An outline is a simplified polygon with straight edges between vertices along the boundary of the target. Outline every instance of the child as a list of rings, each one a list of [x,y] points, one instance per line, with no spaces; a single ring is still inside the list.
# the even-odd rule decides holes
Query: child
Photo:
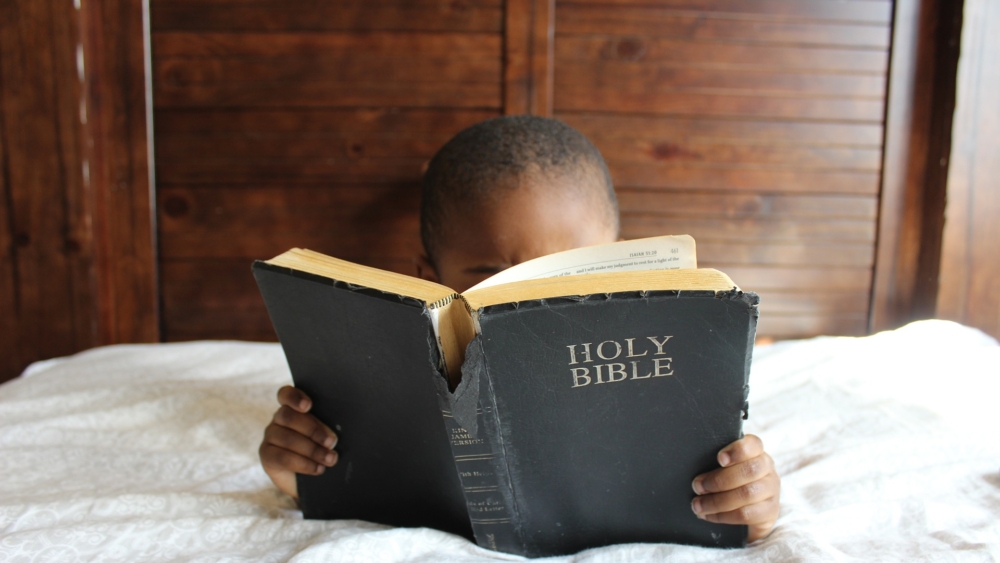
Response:
[[[617,202],[607,167],[598,150],[580,133],[559,121],[529,116],[494,118],[461,131],[434,156],[424,177],[421,210],[421,235],[426,254],[418,259],[417,276],[443,284],[460,292],[507,267],[544,255],[573,248],[613,242],[619,239],[619,218]],[[749,542],[764,537],[771,531],[779,512],[780,479],[759,438],[751,434],[723,448],[717,456],[721,468],[695,477],[692,486],[697,494],[691,509],[701,518],[712,522],[749,525]],[[297,498],[295,473],[318,474],[337,463],[336,434],[310,414],[311,400],[295,387],[285,386],[277,393],[281,406],[267,428],[259,452],[264,469],[281,491]]]

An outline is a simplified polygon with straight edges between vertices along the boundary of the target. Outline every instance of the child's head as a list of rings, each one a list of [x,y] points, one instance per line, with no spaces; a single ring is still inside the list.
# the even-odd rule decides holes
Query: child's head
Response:
[[[462,291],[505,268],[546,254],[583,246],[618,241],[619,225],[617,202],[606,165],[598,150],[580,133],[560,121],[532,116],[508,116],[485,121],[463,130],[437,152],[424,175],[421,212],[421,235],[427,256],[420,274]]]

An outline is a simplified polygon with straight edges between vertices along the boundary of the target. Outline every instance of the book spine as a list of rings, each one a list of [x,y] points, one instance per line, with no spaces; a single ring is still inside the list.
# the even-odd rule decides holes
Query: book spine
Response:
[[[503,476],[496,471],[498,459],[489,442],[483,435],[485,428],[483,418],[492,414],[492,408],[488,406],[484,408],[478,408],[476,414],[478,430],[475,435],[458,423],[450,411],[442,410],[459,477],[466,500],[470,521],[478,545],[497,551],[516,552],[520,544],[515,532],[513,519],[503,487]]]

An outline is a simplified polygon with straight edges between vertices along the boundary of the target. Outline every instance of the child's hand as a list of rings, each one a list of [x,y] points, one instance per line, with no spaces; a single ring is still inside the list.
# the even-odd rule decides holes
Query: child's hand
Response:
[[[748,525],[748,541],[753,542],[768,535],[773,527],[779,514],[780,478],[776,472],[772,458],[764,451],[762,442],[756,435],[748,435],[720,450],[717,457],[721,468],[697,476],[691,484],[698,495],[692,502],[692,508],[698,517],[710,522]]]
[[[282,406],[276,412],[271,423],[265,429],[264,438],[259,450],[262,466],[279,490],[297,499],[296,473],[315,475],[322,474],[326,468],[336,464],[339,455],[331,449],[337,444],[337,435],[329,428],[308,412],[312,405],[310,398],[301,391],[291,386],[284,386],[278,392],[278,401]]]

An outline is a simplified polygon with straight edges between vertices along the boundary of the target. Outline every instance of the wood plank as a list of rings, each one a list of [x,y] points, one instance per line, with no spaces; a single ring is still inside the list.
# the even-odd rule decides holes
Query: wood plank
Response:
[[[637,6],[626,9],[613,5],[561,4],[556,12],[556,32],[561,35],[629,35],[663,37],[699,41],[735,42],[753,44],[777,44],[803,46],[847,47],[877,50],[889,49],[890,31],[887,25],[848,24],[784,21],[773,18],[731,18],[718,14],[699,13],[652,6]]]
[[[866,334],[867,328],[867,315],[863,314],[849,315],[771,315],[761,315],[758,322],[757,333],[758,337],[769,337],[781,339],[806,338],[822,335],[862,336]]]
[[[743,144],[775,146],[814,146],[851,147],[881,150],[882,128],[879,124],[797,122],[742,119],[695,118],[561,112],[555,116],[578,129],[600,146],[628,142],[634,139],[652,143],[667,140],[689,143]]]
[[[504,111],[505,115],[526,114],[552,116],[552,102],[554,59],[553,45],[555,0],[505,0],[504,51]]]
[[[154,84],[154,102],[156,108],[185,107],[368,107],[376,106],[482,108],[501,108],[501,82],[462,84],[460,88],[448,83],[421,82],[397,83],[386,77],[373,77],[365,82],[342,82],[326,81],[285,83],[278,81],[250,85],[226,83],[211,85],[193,85],[173,86],[162,83]]]
[[[825,99],[843,99],[880,100],[884,94],[884,75],[861,75],[857,74],[780,71],[737,68],[705,68],[689,66],[686,62],[610,61],[598,59],[589,61],[559,61],[555,73],[555,86],[556,90],[609,89],[637,94],[664,92],[688,92],[702,94],[739,95],[786,98],[791,96],[818,97]]]
[[[792,71],[852,73],[862,75],[884,75],[888,68],[888,52],[881,50],[862,50],[847,48],[831,48],[804,46],[709,43],[680,40],[667,37],[584,35],[559,35],[555,37],[555,60],[560,64],[573,61],[627,61],[652,63],[667,63],[686,66],[725,69],[745,69]]]
[[[869,293],[862,291],[826,291],[822,292],[810,291],[765,291],[758,292],[761,298],[760,308],[762,316],[781,315],[827,315],[834,316],[841,314],[867,316],[869,304]]]
[[[259,0],[251,2],[224,0],[150,0],[150,20],[153,31],[294,31],[363,30],[501,32],[502,26],[502,6],[500,0],[477,0],[473,2],[456,2],[452,0],[411,0],[391,2],[368,2],[361,0],[339,0],[332,2],[321,0],[300,0],[293,2],[282,0]]]
[[[645,164],[610,162],[609,167],[616,186],[636,188],[703,189],[703,190],[838,194],[874,195],[878,193],[879,182],[878,173],[835,170],[828,171],[716,165],[699,166],[692,163],[662,164]]]
[[[687,11],[695,11],[713,15],[723,15],[731,17],[764,17],[771,19],[805,21],[814,20],[888,25],[891,21],[892,11],[892,3],[888,0],[832,1],[826,0],[572,0],[560,0],[560,6],[569,4],[606,6],[614,5],[624,9],[646,6],[655,6],[668,9]]]
[[[810,241],[814,243],[823,242],[851,242],[861,244],[874,244],[875,226],[871,221],[798,219],[794,218],[767,221],[755,219],[679,217],[667,218],[639,215],[629,215],[622,218],[622,236],[627,239],[641,238],[671,234],[690,234],[698,243],[745,241],[754,243],[783,241],[789,243]]]
[[[285,157],[272,158],[256,157],[218,157],[173,161],[171,166],[163,166],[157,170],[157,181],[164,183],[236,184],[259,181],[284,181],[290,184],[323,182],[376,183],[419,182],[427,157],[373,158],[339,155],[335,157],[322,156],[297,158]]]
[[[698,258],[709,263],[720,263],[765,266],[826,266],[871,267],[875,258],[872,243],[843,243],[822,241],[782,242],[737,241],[715,242],[710,240],[706,242],[697,239]]]
[[[937,315],[976,327],[1000,340],[1000,261],[996,244],[1000,239],[1000,164],[996,157],[996,147],[1000,145],[1000,76],[994,56],[1000,51],[1000,11],[996,2],[969,0],[965,5],[965,26],[961,34],[961,56],[959,60],[957,101],[947,191],[948,196],[937,308]]]
[[[292,247],[304,247],[363,264],[384,257],[412,261],[423,252],[419,236],[419,184],[414,183],[392,186],[251,186],[211,189],[196,189],[163,185],[159,191],[161,250],[164,260],[188,258],[270,258]]]
[[[151,173],[152,165],[150,151],[152,121],[148,99],[146,67],[148,35],[143,0],[103,0],[99,2],[84,2],[79,15],[82,23],[82,52],[86,65],[85,78],[89,188],[93,198],[99,336],[102,343],[150,342],[159,341],[159,308],[156,247],[153,215],[155,211]]]
[[[871,268],[858,268],[836,267],[826,268],[804,267],[780,267],[776,266],[758,267],[701,261],[699,267],[715,268],[725,272],[742,288],[759,293],[763,292],[844,291],[866,292],[870,289],[871,275]]]
[[[820,219],[849,219],[875,221],[877,210],[877,198],[869,196],[792,195],[776,194],[732,193],[728,194],[624,188],[616,189],[620,211],[624,214],[649,214],[663,217],[690,216],[728,218],[757,218],[764,219],[793,218],[801,220]]]
[[[450,57],[433,57],[417,55],[348,55],[323,53],[304,57],[291,56],[244,58],[214,58],[158,57],[154,63],[153,78],[160,90],[171,90],[194,86],[204,87],[230,85],[235,88],[255,89],[276,84],[318,84],[362,82],[378,83],[390,77],[394,83],[418,84],[422,83],[443,84],[464,88],[473,83],[498,84],[500,80],[500,56],[482,58]]]
[[[630,140],[613,143],[601,143],[592,138],[608,162],[641,164],[670,163],[693,163],[735,165],[766,165],[791,166],[802,169],[841,169],[859,171],[879,172],[881,167],[881,151],[875,149],[849,148],[800,145],[796,146],[685,142],[668,138],[654,140],[642,139],[638,135]]]
[[[464,58],[501,58],[501,37],[494,33],[416,32],[400,31],[353,31],[340,31],[284,33],[278,32],[261,33],[249,32],[157,32],[152,35],[152,46],[155,59],[171,57],[292,57],[313,56],[318,53],[351,55],[355,54],[368,56],[403,55],[426,57],[443,57],[459,55]]]
[[[652,114],[686,116],[716,116],[803,120],[816,120],[881,123],[883,116],[883,100],[865,99],[845,99],[817,97],[790,97],[724,94],[705,90],[663,91],[621,91],[611,87],[600,89],[564,85],[554,90],[554,109],[557,113],[566,112],[613,112],[623,114]]]
[[[4,3],[0,20],[0,208],[0,305],[2,312],[0,347],[0,383],[17,375],[29,362],[72,353],[95,344],[92,274],[92,257],[87,233],[88,219],[82,196],[83,188],[79,111],[80,88],[74,61],[78,30],[73,7],[56,2],[23,0]]]

